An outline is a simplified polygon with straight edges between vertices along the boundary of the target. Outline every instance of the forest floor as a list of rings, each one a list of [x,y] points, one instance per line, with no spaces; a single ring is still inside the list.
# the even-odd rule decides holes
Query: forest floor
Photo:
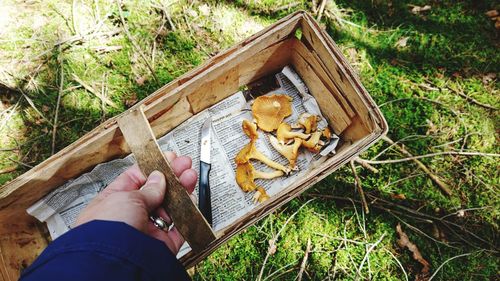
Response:
[[[494,1],[429,1],[353,0],[327,1],[323,10],[320,1],[266,0],[211,1],[181,0],[124,1],[121,5],[108,0],[60,1],[20,1],[0,0],[0,184],[4,184],[71,143],[107,119],[122,112],[160,87],[218,53],[294,11],[305,10],[317,17],[361,77],[362,82],[381,109],[389,125],[388,138],[381,140],[360,156],[377,171],[353,163],[368,202],[369,214],[365,211],[355,187],[353,170],[347,165],[330,175],[303,194],[229,241],[191,271],[195,280],[415,280],[497,280],[500,270],[498,237],[500,217],[498,143],[500,98],[498,76],[500,72],[499,32],[486,12],[500,8]],[[432,178],[400,149],[417,156],[423,165],[451,190],[451,195],[446,195]]]

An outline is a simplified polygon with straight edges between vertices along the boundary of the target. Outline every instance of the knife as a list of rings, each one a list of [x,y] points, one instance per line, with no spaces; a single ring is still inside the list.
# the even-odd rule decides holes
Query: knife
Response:
[[[199,185],[199,208],[202,214],[210,225],[212,227],[212,217],[211,196],[209,180],[209,175],[211,168],[211,160],[210,156],[211,150],[211,134],[212,120],[209,116],[205,121],[202,127],[201,132],[201,144],[200,146],[201,150],[200,154]]]

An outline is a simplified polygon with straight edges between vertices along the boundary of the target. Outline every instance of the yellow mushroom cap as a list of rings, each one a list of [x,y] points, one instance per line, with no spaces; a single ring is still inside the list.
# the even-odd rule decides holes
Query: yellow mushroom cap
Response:
[[[313,115],[309,113],[303,113],[299,118],[299,119],[298,123],[305,129],[305,133],[309,133],[314,132],[317,130],[317,124],[319,120],[319,118],[317,115]]]
[[[280,143],[283,144],[289,139],[298,138],[305,139],[309,138],[310,134],[305,134],[301,132],[295,132],[291,130],[291,126],[287,123],[283,122],[279,126],[277,130],[277,138]]]
[[[285,117],[290,116],[292,112],[291,105],[292,98],[287,95],[272,95],[270,96],[261,96],[256,98],[252,106],[252,110],[253,116],[257,122],[258,127],[264,131],[269,132],[276,130]]]
[[[254,123],[250,121],[245,119],[242,123],[243,132],[253,141],[257,139],[258,139],[257,125]]]
[[[316,153],[320,151],[322,147],[322,145],[320,141],[320,137],[322,136],[322,132],[321,131],[317,131],[317,132],[312,133],[310,138],[306,141],[302,141],[302,145],[312,152]]]

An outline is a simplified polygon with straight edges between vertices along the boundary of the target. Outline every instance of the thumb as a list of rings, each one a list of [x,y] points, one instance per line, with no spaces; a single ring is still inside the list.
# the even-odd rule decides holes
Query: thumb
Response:
[[[161,172],[157,171],[153,171],[149,176],[145,184],[139,191],[143,196],[146,208],[148,212],[151,212],[159,207],[163,201],[165,194],[166,189],[166,185],[165,176]]]

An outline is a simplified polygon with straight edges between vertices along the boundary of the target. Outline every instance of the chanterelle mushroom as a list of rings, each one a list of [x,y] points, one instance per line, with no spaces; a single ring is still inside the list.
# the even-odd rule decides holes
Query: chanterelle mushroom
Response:
[[[302,145],[312,152],[316,153],[319,152],[324,144],[324,142],[320,140],[321,137],[323,133],[322,131],[318,131],[313,133],[312,133],[310,138],[306,141],[302,141]]]
[[[272,95],[270,96],[261,96],[256,98],[252,106],[252,110],[253,116],[257,122],[258,127],[264,131],[269,132],[276,130],[285,117],[286,117],[292,114],[291,105],[292,97],[285,95]]]
[[[295,132],[291,130],[291,126],[284,122],[279,125],[279,126],[277,130],[277,138],[278,140],[281,144],[285,144],[288,139],[298,138],[305,139],[309,138],[310,134],[305,134],[301,132]]]
[[[298,155],[298,151],[301,145],[303,140],[299,138],[295,138],[293,144],[287,145],[281,144],[274,136],[270,135],[269,140],[272,146],[282,155],[286,158],[287,158],[290,164],[290,168],[292,169],[296,169],[296,162]]]
[[[269,199],[270,198],[268,194],[266,193],[265,189],[259,186],[258,185],[257,190],[254,195],[253,198],[254,203],[258,202],[261,203]]]
[[[242,125],[243,130],[246,135],[253,141],[257,139],[258,138],[257,125],[254,123],[248,120],[243,120]]]
[[[319,118],[317,115],[313,115],[309,113],[303,113],[299,118],[298,123],[305,129],[305,133],[310,134],[308,133],[315,132],[317,129],[317,124],[319,120]]]
[[[253,165],[249,162],[241,164],[238,164],[236,170],[236,179],[237,183],[244,192],[248,192],[254,190],[259,187],[254,183],[254,180],[259,178],[264,179],[270,179],[278,177],[283,176],[284,173],[282,171],[276,170],[272,172],[264,172],[254,169]]]
[[[259,151],[257,149],[255,146],[255,141],[250,141],[236,156],[234,161],[238,164],[248,163],[250,159],[258,160],[275,169],[283,171],[285,174],[289,174],[291,170],[281,164],[271,160]]]

